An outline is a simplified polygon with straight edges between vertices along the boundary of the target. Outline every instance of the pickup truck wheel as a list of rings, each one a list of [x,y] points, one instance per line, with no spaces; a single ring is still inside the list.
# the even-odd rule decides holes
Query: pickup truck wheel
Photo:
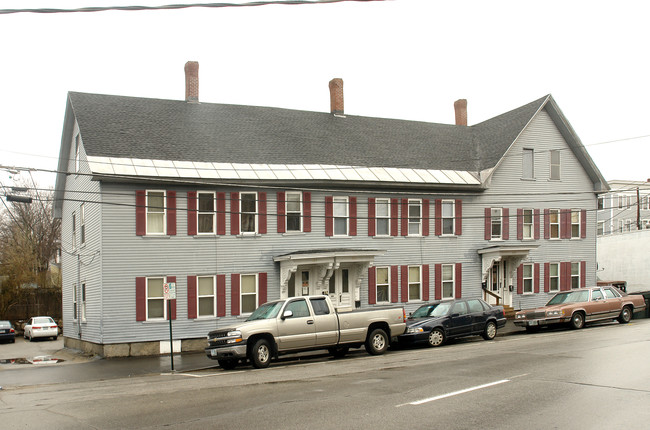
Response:
[[[225,370],[230,370],[234,369],[237,365],[238,363],[238,359],[221,359],[223,360],[218,360],[218,362],[221,368]]]
[[[372,355],[380,355],[384,353],[387,349],[389,344],[389,340],[387,334],[383,329],[378,328],[373,330],[367,338],[365,346],[368,353]]]
[[[494,321],[489,321],[486,325],[484,332],[481,336],[486,340],[492,340],[496,337],[497,331],[497,327]]]
[[[271,348],[268,340],[264,339],[260,339],[255,342],[249,353],[249,358],[254,368],[265,368],[269,366],[271,359]]]
[[[576,312],[572,315],[570,325],[572,329],[581,329],[583,328],[585,323],[585,319],[584,315],[580,312]]]
[[[624,306],[618,318],[616,319],[620,322],[618,323],[624,324],[629,323],[632,318],[632,312],[629,306]]]
[[[439,328],[435,328],[429,333],[428,340],[428,344],[433,347],[437,347],[442,345],[443,344],[445,340],[445,336],[443,331]]]
[[[349,349],[349,347],[333,347],[328,349],[329,354],[333,356],[335,358],[342,358],[348,353]]]

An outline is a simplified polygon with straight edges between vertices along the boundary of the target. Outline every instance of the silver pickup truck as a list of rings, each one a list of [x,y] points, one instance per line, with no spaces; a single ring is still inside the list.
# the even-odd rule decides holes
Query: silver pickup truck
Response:
[[[359,347],[364,345],[368,353],[375,355],[384,354],[392,338],[405,332],[405,310],[401,307],[388,307],[339,312],[335,309],[328,296],[316,296],[297,297],[265,303],[254,311],[246,320],[231,328],[211,331],[208,335],[208,346],[205,350],[209,358],[218,360],[220,366],[226,370],[235,368],[241,359],[248,359],[255,368],[268,368],[272,357],[285,353],[321,349],[326,349],[333,355],[338,357],[345,355],[350,347]]]

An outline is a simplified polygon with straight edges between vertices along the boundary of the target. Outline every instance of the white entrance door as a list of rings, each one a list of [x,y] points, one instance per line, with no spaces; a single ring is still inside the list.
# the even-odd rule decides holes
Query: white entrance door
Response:
[[[512,304],[512,297],[511,284],[507,275],[508,265],[506,261],[502,261],[496,264],[499,264],[500,278],[499,282],[500,286],[499,295],[501,296],[502,300],[501,304],[511,306]]]
[[[503,261],[495,262],[490,270],[488,276],[488,283],[487,287],[489,291],[499,296],[500,298],[499,304],[511,305],[512,301],[512,294],[506,273],[507,262]],[[488,303],[493,304],[497,304],[496,298],[488,294],[487,299]]]
[[[296,297],[309,295],[316,294],[311,288],[313,283],[312,281],[311,270],[305,269],[300,269],[293,273],[292,273],[290,278],[288,282],[288,297]]]
[[[329,295],[335,307],[340,308],[351,308],[352,304],[350,275],[348,268],[342,268],[335,271],[330,278],[329,283]]]

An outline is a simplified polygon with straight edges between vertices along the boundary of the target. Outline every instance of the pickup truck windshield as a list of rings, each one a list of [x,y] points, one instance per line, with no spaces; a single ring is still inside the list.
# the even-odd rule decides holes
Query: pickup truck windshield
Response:
[[[589,297],[589,291],[572,291],[574,292],[560,293],[553,297],[546,305],[556,305],[566,303],[571,303],[584,302],[588,301]]]
[[[258,308],[248,317],[246,321],[249,321],[265,319],[271,319],[277,317],[278,314],[284,302],[282,300],[277,302],[271,302],[264,304]]]
[[[447,314],[450,308],[450,303],[440,303],[438,304],[426,305],[419,308],[412,314],[412,318],[437,317],[443,316]]]

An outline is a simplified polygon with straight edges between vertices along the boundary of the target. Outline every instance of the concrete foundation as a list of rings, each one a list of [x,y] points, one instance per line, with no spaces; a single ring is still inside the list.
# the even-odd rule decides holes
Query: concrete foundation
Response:
[[[112,344],[99,344],[68,337],[64,337],[64,347],[79,350],[85,353],[92,354],[107,358],[116,357],[143,356],[154,356],[161,355],[160,350],[161,341],[143,342]],[[181,350],[175,352],[202,352],[207,345],[207,341],[203,338],[199,339],[185,339],[181,340]]]

